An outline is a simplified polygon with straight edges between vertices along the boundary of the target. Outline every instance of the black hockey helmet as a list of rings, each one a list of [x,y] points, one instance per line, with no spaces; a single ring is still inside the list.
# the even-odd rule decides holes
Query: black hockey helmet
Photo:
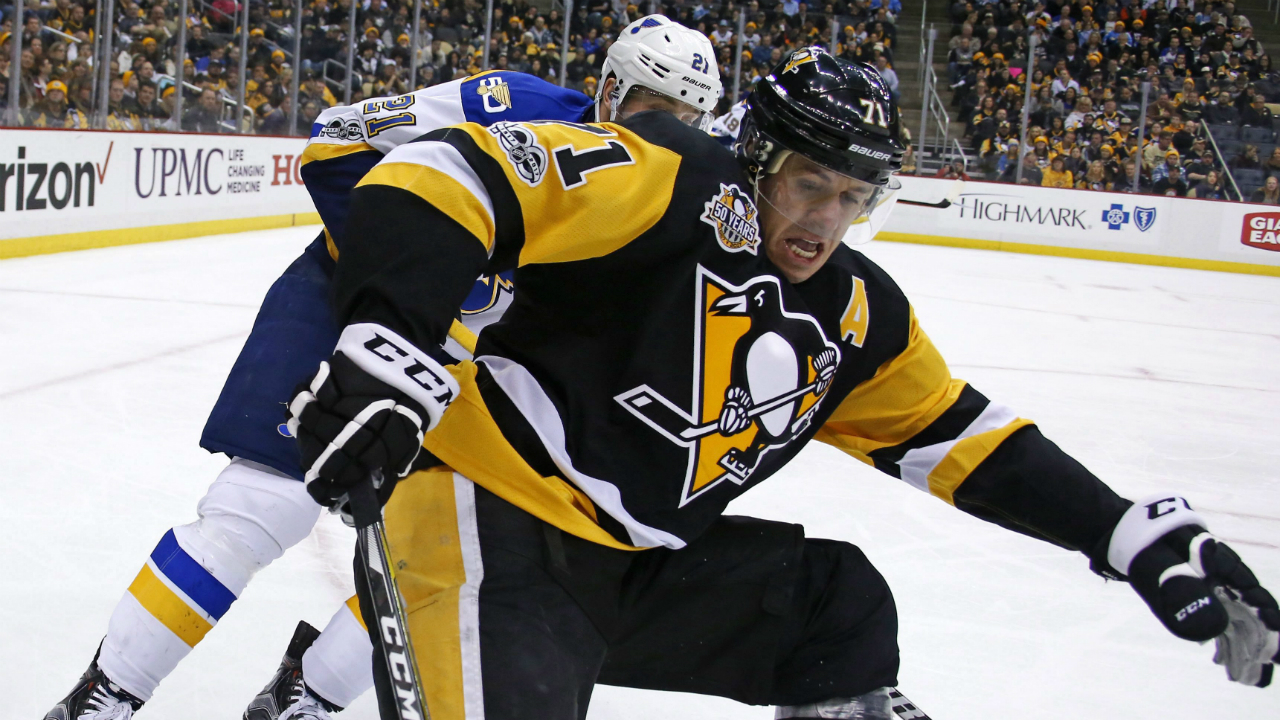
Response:
[[[748,99],[737,151],[754,176],[777,169],[771,165],[779,150],[789,150],[841,174],[880,186],[888,184],[891,174],[901,168],[904,148],[900,140],[900,117],[887,84],[872,65],[838,59],[817,45],[793,51],[757,84]]]

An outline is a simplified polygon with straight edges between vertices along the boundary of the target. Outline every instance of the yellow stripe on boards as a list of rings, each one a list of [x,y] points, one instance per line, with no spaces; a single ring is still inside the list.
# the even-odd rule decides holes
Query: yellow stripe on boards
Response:
[[[363,629],[367,632],[368,630],[367,624],[363,618],[360,609],[357,595],[352,595],[345,603],[349,610]]]
[[[321,222],[319,213],[310,212],[153,226],[93,231],[0,240],[0,259],[15,258],[63,252],[157,242],[214,235],[317,224]]]
[[[1005,426],[960,440],[929,474],[928,479],[930,493],[954,506],[954,492],[977,466],[983,462],[1002,442],[1019,429],[1033,424],[1031,420],[1019,418]]]
[[[1000,251],[1014,253],[1052,256],[1146,265],[1272,276],[1280,276],[1280,266],[1157,255],[1013,242],[960,238],[882,231],[876,235],[875,240],[904,243]]]
[[[455,221],[480,241],[488,249],[492,248],[495,232],[494,220],[480,200],[462,184],[452,177],[433,167],[411,163],[384,162],[374,167],[359,183],[357,187],[375,184],[394,187],[406,190],[420,197]]]
[[[148,565],[144,565],[128,590],[148,612],[189,646],[194,648],[213,627],[205,618],[191,609],[188,604],[175,593],[156,576]]]

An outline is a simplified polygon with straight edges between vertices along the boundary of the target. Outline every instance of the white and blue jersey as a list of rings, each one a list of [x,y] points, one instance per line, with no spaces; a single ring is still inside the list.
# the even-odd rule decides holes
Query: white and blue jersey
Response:
[[[744,100],[733,105],[727,113],[716,118],[709,129],[710,134],[727,147],[732,147],[736,141],[746,109],[746,101]]]
[[[302,158],[302,177],[324,222],[334,238],[340,238],[345,226],[351,189],[389,151],[434,130],[467,122],[488,126],[503,121],[557,120],[575,122],[586,120],[593,101],[578,91],[562,88],[520,72],[492,71],[398,96],[371,99],[357,105],[336,107],[323,112],[313,125],[310,140]]]
[[[209,451],[252,460],[302,480],[296,444],[285,427],[285,407],[298,384],[309,379],[335,347],[340,329],[335,326],[330,309],[330,288],[335,260],[342,247],[352,188],[392,149],[439,128],[470,122],[486,126],[503,121],[553,120],[574,122],[587,121],[592,98],[521,73],[493,71],[395,97],[373,98],[357,105],[329,108],[318,117],[302,159],[301,174],[326,229],[271,287],[260,309],[251,334],[236,361],[204,429],[200,445]],[[475,334],[499,319],[512,300],[511,273],[481,276],[461,309],[461,322]],[[443,348],[455,358],[470,357],[466,350],[452,340]]]

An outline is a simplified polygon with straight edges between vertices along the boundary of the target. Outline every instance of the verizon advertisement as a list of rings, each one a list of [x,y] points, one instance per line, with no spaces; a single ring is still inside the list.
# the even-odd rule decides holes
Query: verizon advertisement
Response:
[[[268,138],[204,135],[31,130],[5,130],[0,145],[0,241],[62,234],[315,212],[299,173],[299,160],[306,141],[300,138]]]
[[[962,245],[968,240],[979,246],[1017,250],[1019,246],[1046,246],[1080,250],[1083,257],[1091,253],[1122,253],[1203,261],[1280,266],[1280,208],[1270,212],[1258,205],[1157,196],[1056,189],[969,181],[958,187],[955,181],[927,178],[903,177],[899,199],[936,203],[950,196],[952,203],[943,209],[898,204],[879,235],[884,239],[931,241],[953,239]]]

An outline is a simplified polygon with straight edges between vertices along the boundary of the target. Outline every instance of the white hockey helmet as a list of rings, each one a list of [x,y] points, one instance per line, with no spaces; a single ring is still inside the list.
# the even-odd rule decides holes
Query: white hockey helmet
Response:
[[[713,120],[715,107],[723,92],[713,46],[705,35],[676,23],[661,15],[649,15],[633,22],[624,28],[609,49],[603,65],[596,98],[596,120],[601,122],[600,105],[606,81],[611,75],[617,79],[611,94],[611,116],[606,120],[615,120],[618,108],[629,91],[637,87],[642,87],[688,104],[702,113],[694,125],[705,131]]]

